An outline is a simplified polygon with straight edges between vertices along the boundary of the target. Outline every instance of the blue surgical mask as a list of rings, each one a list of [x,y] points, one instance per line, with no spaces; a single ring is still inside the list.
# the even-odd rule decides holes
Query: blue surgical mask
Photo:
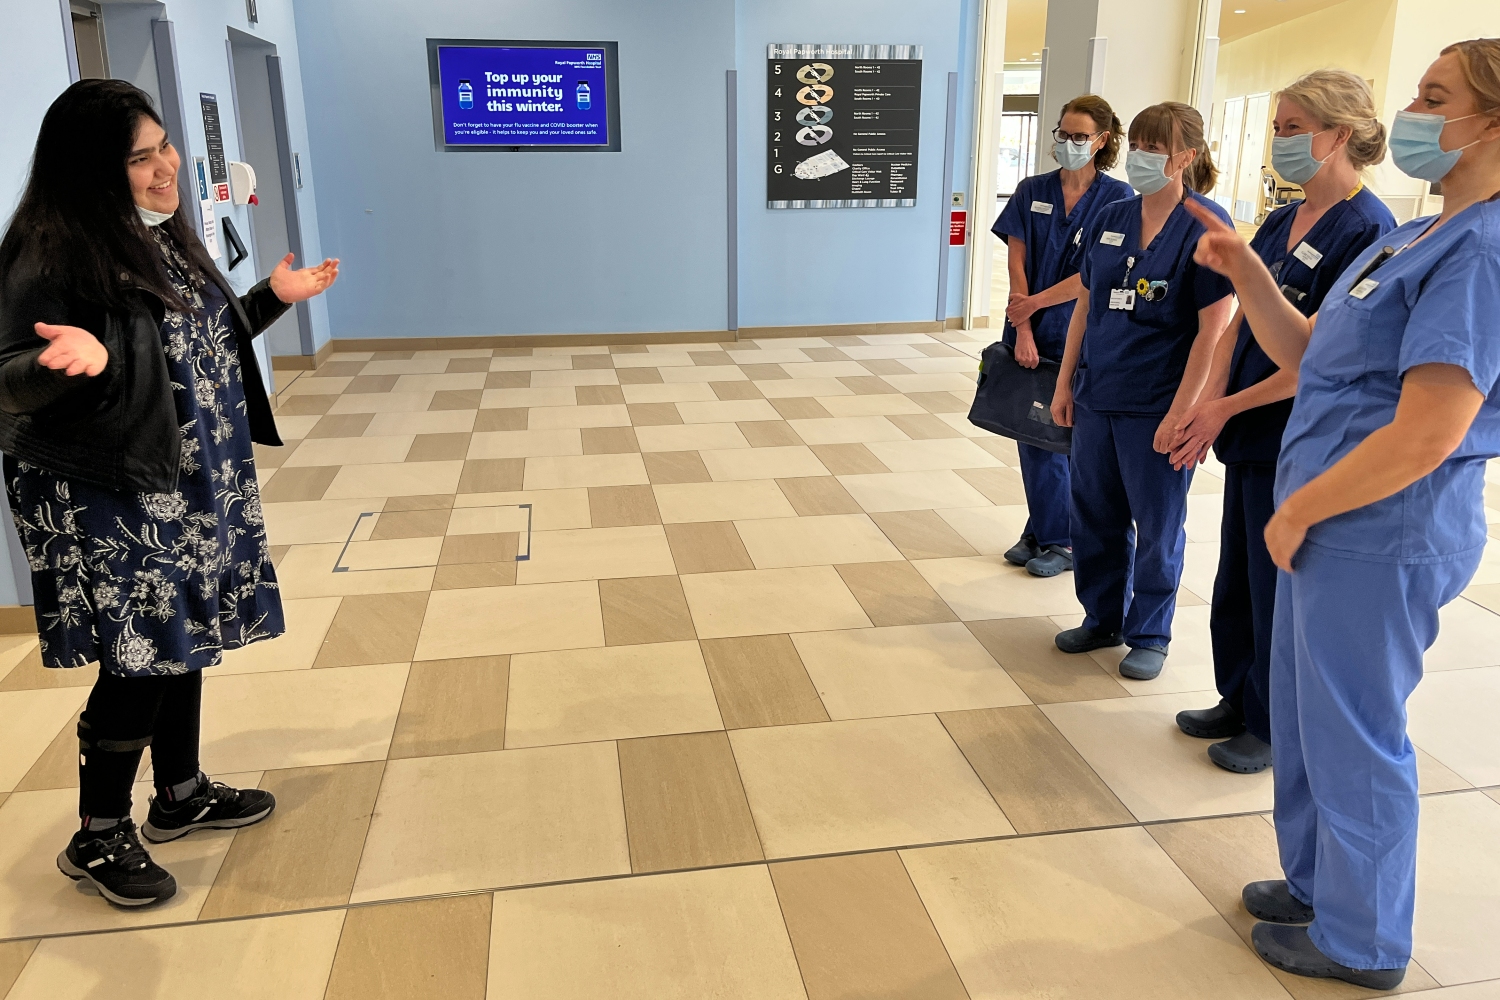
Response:
[[[1448,120],[1440,115],[1397,111],[1388,140],[1388,146],[1395,166],[1409,176],[1430,182],[1438,182],[1449,173],[1469,145],[1475,145],[1478,141],[1453,150],[1444,150],[1441,145],[1441,136],[1446,125],[1478,116],[1478,113]]]
[[[1302,134],[1286,137],[1274,137],[1272,141],[1271,163],[1281,177],[1293,184],[1304,185],[1317,174],[1326,160],[1318,160],[1312,154],[1312,139],[1323,132]]]
[[[1057,161],[1064,169],[1072,171],[1080,170],[1087,166],[1094,158],[1092,143],[1078,144],[1070,142],[1055,142],[1054,151],[1054,156]]]
[[[1171,178],[1164,172],[1170,158],[1167,154],[1155,153],[1135,149],[1127,151],[1126,172],[1130,185],[1142,195],[1151,195],[1169,185]]]

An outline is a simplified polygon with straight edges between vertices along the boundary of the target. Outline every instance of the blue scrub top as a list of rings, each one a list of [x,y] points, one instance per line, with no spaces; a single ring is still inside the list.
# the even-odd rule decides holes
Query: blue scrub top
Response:
[[[1069,214],[1064,214],[1065,203],[1060,170],[1024,178],[991,229],[1006,244],[1012,236],[1023,241],[1025,248],[1025,273],[1030,293],[1035,294],[1078,274],[1083,235],[1102,207],[1133,195],[1129,185],[1100,171]],[[1076,299],[1038,310],[1031,318],[1032,331],[1039,355],[1060,361]],[[1015,327],[1006,319],[1002,341],[1013,348],[1016,338]]]
[[[1180,384],[1199,326],[1198,311],[1233,293],[1229,280],[1192,260],[1204,227],[1178,204],[1148,249],[1140,248],[1141,200],[1139,196],[1103,207],[1084,239],[1080,275],[1090,294],[1090,309],[1074,390],[1076,403],[1099,413],[1166,415]],[[1112,289],[1136,288],[1139,279],[1168,282],[1165,296],[1153,302],[1137,294],[1132,311],[1109,309]],[[1189,191],[1187,196],[1204,205],[1227,224],[1232,224],[1229,215],[1215,203]]]
[[[1288,249],[1288,240],[1300,202],[1276,210],[1266,220],[1250,244],[1274,275],[1283,291],[1305,317],[1318,312],[1328,292],[1348,265],[1370,244],[1397,226],[1393,216],[1380,199],[1362,185],[1353,195],[1327,209],[1295,248]],[[1215,452],[1222,463],[1252,463],[1274,465],[1280,452],[1281,440],[1294,402],[1289,398],[1239,413],[1226,423],[1215,445]],[[1255,341],[1248,319],[1241,321],[1226,394],[1238,393],[1269,378],[1280,370]]]
[[[1486,461],[1500,453],[1500,202],[1471,205],[1417,245],[1406,247],[1436,220],[1426,217],[1401,226],[1367,249],[1337,281],[1325,301],[1299,371],[1299,383],[1277,470],[1277,503],[1337,462],[1371,433],[1393,421],[1405,372],[1418,365],[1437,362],[1463,367],[1486,400],[1461,445],[1438,469],[1389,498],[1320,522],[1308,531],[1307,543],[1349,558],[1391,563],[1434,563],[1469,557],[1487,541],[1482,494]],[[1401,251],[1361,281],[1362,274],[1384,246]]]

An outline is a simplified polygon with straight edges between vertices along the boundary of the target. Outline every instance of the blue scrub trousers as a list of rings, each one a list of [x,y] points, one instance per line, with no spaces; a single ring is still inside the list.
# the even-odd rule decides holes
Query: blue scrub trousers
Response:
[[[1264,742],[1271,742],[1270,710],[1270,667],[1278,571],[1270,557],[1264,537],[1265,529],[1274,512],[1275,467],[1268,465],[1234,463],[1226,466],[1220,557],[1212,598],[1210,625],[1216,684],[1221,697],[1242,717],[1248,732]]]
[[[1317,948],[1335,961],[1355,969],[1404,968],[1411,956],[1418,813],[1418,784],[1415,751],[1406,734],[1406,701],[1423,675],[1423,655],[1438,635],[1438,609],[1458,596],[1478,567],[1480,552],[1444,563],[1406,565],[1355,560],[1304,544],[1295,561],[1295,573],[1280,575],[1275,616],[1271,683],[1276,827],[1281,861],[1292,894],[1317,910],[1308,932]]]
[[[1033,537],[1040,547],[1052,545],[1071,546],[1070,525],[1070,477],[1068,456],[1018,442],[1020,469],[1027,500],[1029,517],[1024,534]]]
[[[1101,414],[1076,404],[1072,448],[1072,534],[1076,594],[1086,613],[1086,628],[1122,633],[1129,647],[1165,649],[1169,643],[1185,549],[1185,522],[1191,470],[1174,470],[1167,457],[1152,449],[1162,415]]]

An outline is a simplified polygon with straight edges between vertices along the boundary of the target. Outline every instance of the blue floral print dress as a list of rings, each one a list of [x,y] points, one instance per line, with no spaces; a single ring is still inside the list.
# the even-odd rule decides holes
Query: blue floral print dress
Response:
[[[153,226],[173,286],[192,311],[168,311],[160,328],[182,437],[181,472],[175,493],[127,493],[67,479],[6,456],[4,473],[14,520],[31,570],[43,663],[50,667],[77,667],[96,660],[106,672],[126,676],[178,674],[219,664],[222,651],[280,635],[285,630],[279,592],[267,542],[247,418],[240,363],[227,299],[216,284],[201,279],[166,233]]]

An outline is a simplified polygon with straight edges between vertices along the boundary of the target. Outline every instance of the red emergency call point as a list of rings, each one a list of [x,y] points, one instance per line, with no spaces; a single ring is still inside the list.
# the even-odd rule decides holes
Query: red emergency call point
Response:
[[[227,182],[216,183],[214,188],[216,201],[221,203],[230,201],[230,188]]]
[[[967,232],[967,211],[952,211],[950,218],[949,246],[961,246],[966,244]]]

